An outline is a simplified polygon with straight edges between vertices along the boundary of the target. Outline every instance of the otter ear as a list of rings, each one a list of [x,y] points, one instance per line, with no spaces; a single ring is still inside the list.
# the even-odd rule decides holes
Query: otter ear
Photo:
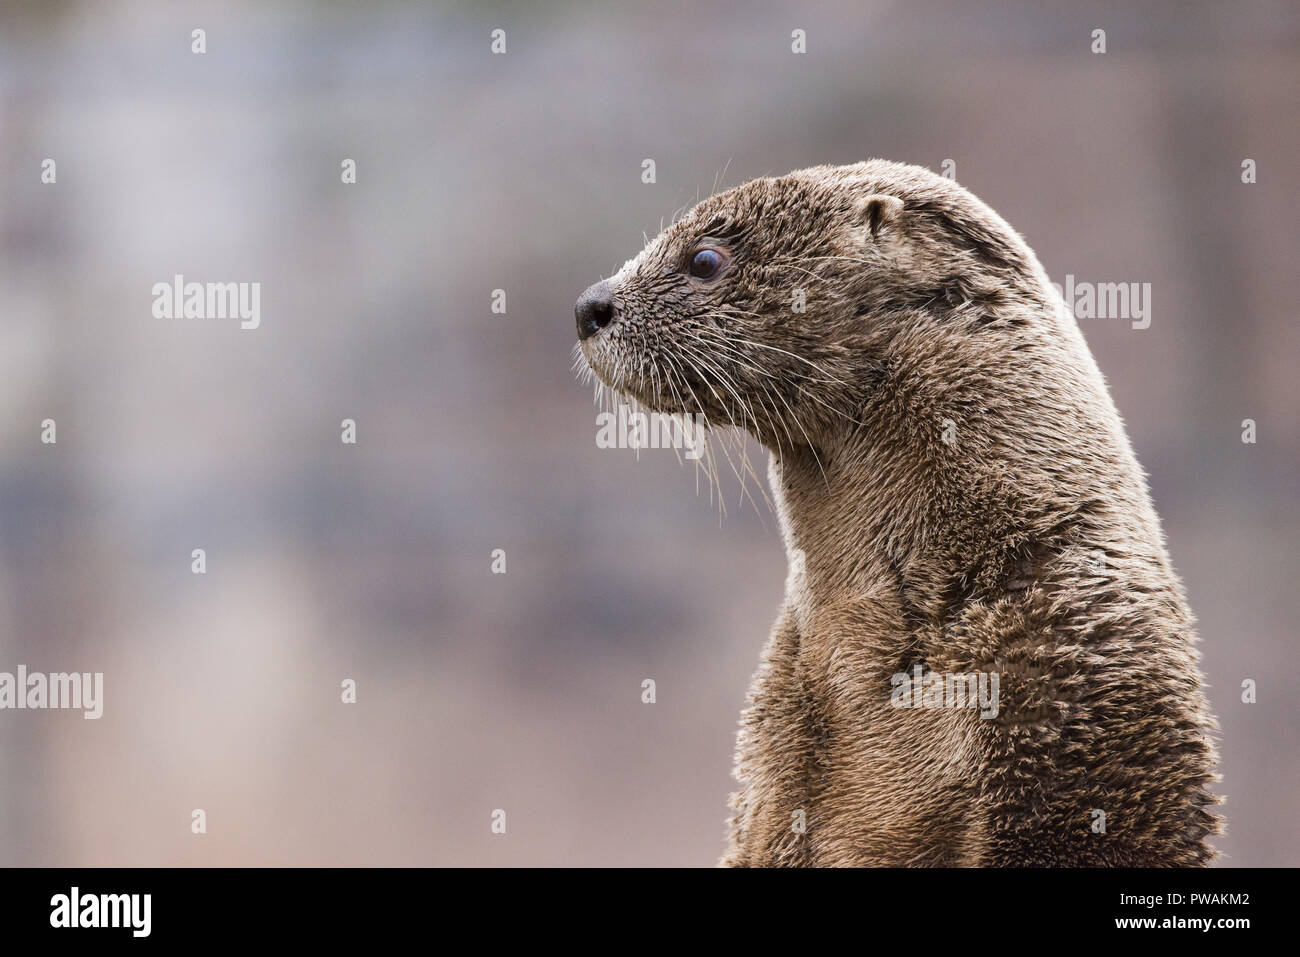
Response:
[[[897,220],[901,214],[904,207],[903,201],[892,195],[876,194],[867,197],[861,201],[859,209],[861,220],[865,222],[873,239],[878,238],[881,230],[887,225]]]

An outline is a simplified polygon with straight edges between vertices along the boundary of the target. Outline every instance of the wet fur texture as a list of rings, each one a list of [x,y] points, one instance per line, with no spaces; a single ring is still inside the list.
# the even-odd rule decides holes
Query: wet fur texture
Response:
[[[769,480],[790,564],[785,598],[752,685],[738,740],[727,865],[1201,865],[1212,859],[1214,732],[1194,651],[1193,619],[1171,566],[1143,475],[1082,335],[1030,249],[998,215],[961,187],[924,169],[876,160],[848,167],[819,167],[750,182],[702,201],[612,277],[616,321],[582,344],[582,354],[601,381],[656,411],[700,413],[747,429],[770,450]],[[891,676],[919,665],[940,673],[998,672],[1000,714],[988,721],[972,709],[891,707]],[[689,276],[690,257],[701,244],[723,249],[729,260],[719,276],[704,281]],[[1096,810],[1105,813],[1105,833],[1095,833]],[[806,297],[806,312],[793,309],[797,289]]]

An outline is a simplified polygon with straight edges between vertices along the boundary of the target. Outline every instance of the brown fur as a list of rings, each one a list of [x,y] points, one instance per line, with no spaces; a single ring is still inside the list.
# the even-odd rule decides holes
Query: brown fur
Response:
[[[600,380],[655,410],[700,412],[745,427],[771,451],[769,477],[790,563],[786,594],[741,721],[727,865],[1198,865],[1212,858],[1214,733],[1193,646],[1193,620],[1170,565],[1142,473],[1084,339],[1031,251],[999,216],[958,185],[919,168],[872,160],[849,167],[820,167],[753,181],[700,202],[611,279],[616,319],[581,346]],[[989,721],[970,709],[892,708],[890,677],[918,665],[937,672],[998,672],[1001,712]],[[700,281],[687,273],[692,251],[705,242],[728,251],[730,262],[719,277]],[[807,312],[791,309],[796,288],[806,290]],[[1093,833],[1094,809],[1106,812],[1106,833]],[[802,810],[807,831],[791,826]]]

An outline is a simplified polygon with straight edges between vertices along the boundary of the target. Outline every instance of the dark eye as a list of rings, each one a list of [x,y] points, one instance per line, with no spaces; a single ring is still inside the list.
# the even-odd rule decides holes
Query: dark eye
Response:
[[[716,275],[721,269],[724,264],[724,257],[718,250],[711,248],[702,248],[695,253],[690,264],[690,275],[696,278],[709,279]]]

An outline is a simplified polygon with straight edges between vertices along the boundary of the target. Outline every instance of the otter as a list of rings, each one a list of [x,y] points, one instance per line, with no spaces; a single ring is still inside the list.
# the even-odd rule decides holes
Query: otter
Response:
[[[657,412],[698,414],[745,429],[769,451],[768,479],[789,565],[785,595],[740,719],[725,866],[1189,866],[1209,863],[1219,828],[1214,720],[1206,702],[1190,610],[1169,559],[1145,482],[1107,388],[1074,320],[1031,249],[1001,217],[960,185],[921,168],[874,159],[848,167],[821,166],[752,181],[702,200],[608,279],[587,288],[575,306],[581,357],[601,383]]]

